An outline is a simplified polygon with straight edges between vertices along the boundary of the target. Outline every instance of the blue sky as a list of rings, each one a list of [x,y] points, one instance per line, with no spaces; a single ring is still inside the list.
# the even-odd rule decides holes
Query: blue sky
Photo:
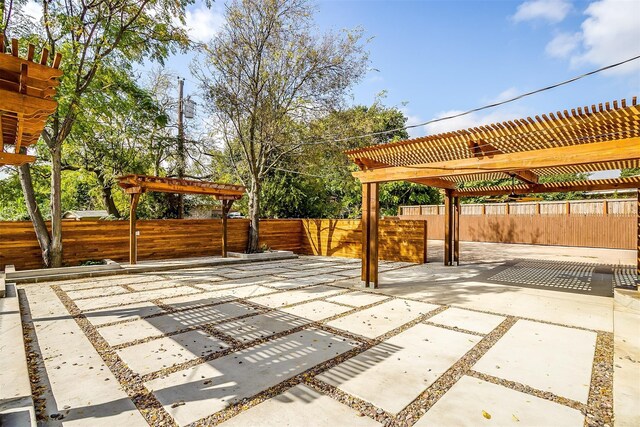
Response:
[[[412,124],[468,109],[567,79],[582,73],[640,54],[640,1],[628,0],[571,1],[567,0],[493,1],[451,1],[411,0],[389,1],[359,0],[317,0],[316,22],[320,31],[362,27],[366,38],[371,38],[368,47],[373,70],[354,89],[350,104],[371,104],[379,92],[386,91],[385,104],[402,108]],[[612,72],[586,78],[576,83],[478,114],[412,131],[413,136],[563,109],[633,96],[640,93],[640,59],[631,65]],[[193,38],[206,41],[225,23],[222,15],[224,2],[217,1],[210,11],[201,4],[190,7],[188,23]],[[167,65],[189,80],[188,64],[191,56],[173,57]],[[186,82],[186,93],[198,92],[193,81]]]

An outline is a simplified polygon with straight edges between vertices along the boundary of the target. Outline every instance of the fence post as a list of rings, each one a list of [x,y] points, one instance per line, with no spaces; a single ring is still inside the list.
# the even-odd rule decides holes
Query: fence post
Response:
[[[423,225],[423,239],[424,243],[423,254],[423,263],[427,263],[428,261],[428,222],[425,218]]]
[[[484,204],[480,205],[482,206],[482,215],[486,215],[486,205]]]
[[[604,216],[608,215],[608,200],[603,200],[603,214]]]
[[[567,201],[565,204],[566,206],[566,215],[570,215],[571,213],[571,207],[570,202]]]
[[[505,213],[506,215],[510,215],[510,207],[509,203],[505,203]]]

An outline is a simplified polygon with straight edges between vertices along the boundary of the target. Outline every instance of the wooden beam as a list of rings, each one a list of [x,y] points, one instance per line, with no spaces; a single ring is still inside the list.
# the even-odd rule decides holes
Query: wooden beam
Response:
[[[27,163],[31,163],[35,161],[36,157],[31,155],[19,154],[14,153],[0,152],[0,166],[8,165],[12,165],[19,166]]]
[[[392,167],[354,172],[354,176],[364,183],[371,182],[381,182],[450,176],[455,176],[489,172],[514,172],[532,169],[547,168],[606,162],[626,161],[640,159],[640,137],[568,146],[513,153],[498,154],[492,157],[470,158],[406,166]]]
[[[512,172],[515,177],[516,178],[523,182],[527,184],[536,184],[540,181],[538,175],[531,171],[527,170],[522,170],[524,171],[516,171]]]
[[[452,191],[455,196],[461,197],[492,196],[508,195],[514,192],[521,195],[525,194],[540,193],[575,192],[607,190],[624,189],[632,189],[640,187],[640,178],[634,177],[628,178],[578,181],[559,183],[545,183],[527,186],[518,186],[514,188],[510,186],[482,188],[483,187],[462,189]]]
[[[130,215],[129,219],[130,225],[130,244],[129,253],[130,251],[129,262],[131,264],[137,264],[137,235],[136,224],[137,220],[136,211],[140,195],[140,193],[135,193],[131,194],[130,207]]]
[[[421,178],[423,179],[408,180],[411,182],[427,186],[445,189],[456,189],[456,183],[452,181],[448,181],[440,178]]]

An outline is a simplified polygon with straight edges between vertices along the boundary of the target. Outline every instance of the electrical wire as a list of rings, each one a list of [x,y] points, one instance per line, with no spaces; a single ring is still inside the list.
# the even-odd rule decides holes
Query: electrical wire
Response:
[[[460,117],[488,109],[493,108],[522,99],[529,96],[550,90],[579,80],[592,75],[617,67],[636,60],[640,59],[640,54],[631,58],[588,72],[564,81],[547,86],[539,89],[524,93],[508,99],[468,110],[460,113],[430,120],[420,123],[383,131],[373,132],[360,135],[330,140],[332,142],[343,142],[373,136],[383,135],[424,126],[430,124]]]

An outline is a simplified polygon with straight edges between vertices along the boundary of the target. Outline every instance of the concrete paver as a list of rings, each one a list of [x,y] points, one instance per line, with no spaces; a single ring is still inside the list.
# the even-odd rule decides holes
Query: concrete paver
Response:
[[[406,300],[395,299],[376,306],[354,313],[327,323],[330,326],[370,338],[375,338],[403,325],[437,308],[437,305]]]
[[[316,427],[339,426],[368,427],[380,426],[381,424],[368,417],[358,416],[356,411],[351,408],[304,385],[298,385],[273,398],[266,401],[240,414],[225,422],[220,426],[229,427],[254,427],[259,425],[263,427]]]
[[[336,297],[327,298],[327,301],[340,303],[348,305],[354,307],[360,307],[379,302],[389,298],[387,296],[381,295],[365,292],[360,292],[356,291],[342,295],[334,296]]]
[[[281,309],[282,312],[313,321],[321,321],[328,318],[351,310],[351,308],[324,301],[312,301],[312,302],[301,304],[286,308]]]
[[[464,376],[414,425],[418,427],[437,426],[448,427],[490,425],[503,426],[512,425],[534,427],[546,426],[569,427],[582,427],[584,423],[584,416],[577,410],[556,403],[471,377]]]
[[[155,317],[141,319],[126,323],[102,327],[98,331],[110,345],[117,345],[174,332],[193,326],[197,326],[209,323],[216,322],[256,312],[252,307],[235,302],[231,302],[218,305],[195,308],[187,311],[172,313]]]
[[[95,326],[99,326],[109,323],[137,319],[148,316],[164,313],[166,311],[151,302],[144,302],[142,303],[127,305],[120,307],[116,307],[101,309],[90,311],[84,313],[85,317]]]
[[[587,331],[523,320],[518,320],[511,328],[474,366],[474,370],[508,380],[515,381],[543,391],[547,391],[585,404],[588,397],[596,339],[596,333]]]
[[[480,341],[481,337],[418,323],[409,329],[321,374],[317,378],[394,414],[402,410],[467,352]]]
[[[489,333],[505,320],[505,317],[455,308],[448,308],[448,309],[430,318],[429,322],[452,327],[459,328],[474,332],[485,334]]]
[[[286,313],[276,311],[244,318],[224,323],[214,326],[214,328],[228,336],[241,342],[247,342],[269,337],[275,334],[287,331],[294,328],[305,325],[312,321]]]
[[[184,362],[211,354],[228,348],[228,344],[202,331],[196,330],[158,339],[117,350],[118,355],[136,373],[143,375],[169,367],[175,364]]]
[[[319,285],[305,288],[298,290],[281,292],[254,298],[249,298],[248,300],[256,304],[262,305],[266,307],[277,308],[306,301],[312,299],[321,298],[334,295],[343,292],[345,290],[328,286]]]
[[[200,419],[223,409],[228,405],[234,403],[294,376],[357,345],[338,336],[317,330],[305,330],[216,359],[210,362],[145,383],[165,408],[181,426]],[[185,402],[180,405],[173,405],[177,402]]]

